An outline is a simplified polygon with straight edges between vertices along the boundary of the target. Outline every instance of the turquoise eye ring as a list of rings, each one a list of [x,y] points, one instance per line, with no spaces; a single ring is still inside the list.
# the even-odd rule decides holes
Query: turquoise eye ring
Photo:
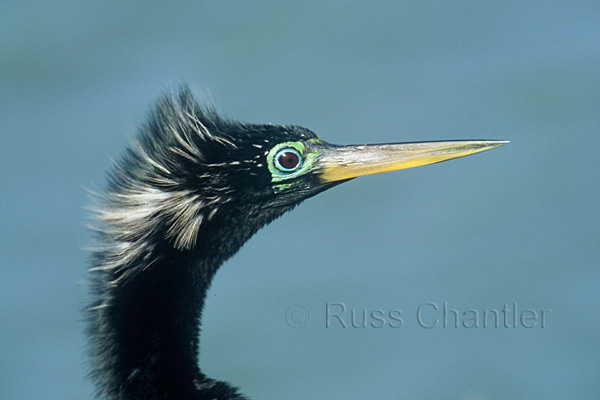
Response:
[[[288,142],[280,143],[273,147],[267,154],[267,165],[271,175],[271,182],[278,184],[280,182],[291,181],[309,171],[313,166],[315,161],[320,152],[316,151],[308,152],[305,145],[301,140],[294,142]]]

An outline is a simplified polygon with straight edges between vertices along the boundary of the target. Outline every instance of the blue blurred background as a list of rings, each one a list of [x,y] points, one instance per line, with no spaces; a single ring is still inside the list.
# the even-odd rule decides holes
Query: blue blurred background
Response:
[[[86,340],[80,311],[89,299],[84,275],[87,267],[86,189],[103,189],[106,171],[130,141],[157,96],[187,81],[201,99],[208,99],[224,114],[244,121],[301,124],[334,144],[481,138],[513,141],[498,150],[447,163],[358,179],[316,197],[260,232],[218,272],[206,304],[200,362],[208,376],[232,382],[253,399],[533,399],[597,399],[600,395],[600,164],[600,2],[324,2],[320,1],[238,2],[54,2],[4,1],[0,13],[0,170],[1,174],[0,399],[79,399],[92,397],[85,352]],[[536,310],[537,326],[486,327],[442,326],[442,304],[458,311],[512,308]],[[396,328],[367,319],[366,328],[351,326],[351,312],[360,326],[364,312],[401,310],[403,323]],[[304,328],[292,328],[285,317],[293,305],[304,305],[312,316]],[[326,328],[326,303],[343,303],[346,329],[334,318]],[[428,302],[438,305],[424,308],[424,324],[441,321],[429,330],[417,324],[417,309]],[[546,310],[545,326],[541,328],[541,310]]]

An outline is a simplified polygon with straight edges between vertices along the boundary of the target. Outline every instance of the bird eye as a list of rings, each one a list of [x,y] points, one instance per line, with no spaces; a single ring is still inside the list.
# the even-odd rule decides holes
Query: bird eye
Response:
[[[291,148],[286,148],[281,150],[276,154],[274,158],[275,162],[275,166],[282,172],[291,172],[296,170],[301,164],[301,157],[299,153],[295,149]]]

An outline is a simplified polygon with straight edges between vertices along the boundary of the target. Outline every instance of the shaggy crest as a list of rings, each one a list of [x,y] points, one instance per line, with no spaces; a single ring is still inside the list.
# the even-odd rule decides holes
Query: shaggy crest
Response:
[[[119,280],[128,278],[137,271],[125,268],[133,261],[150,253],[148,247],[153,243],[150,239],[159,231],[166,231],[165,237],[177,250],[191,250],[195,245],[203,221],[212,219],[219,210],[219,206],[230,201],[227,191],[222,189],[218,194],[205,195],[185,189],[187,174],[182,172],[181,166],[190,165],[207,170],[223,165],[209,163],[199,146],[210,142],[223,147],[236,148],[234,141],[223,132],[243,125],[223,119],[210,107],[199,106],[192,98],[188,89],[184,88],[179,95],[172,93],[159,102],[148,123],[143,127],[132,148],[128,150],[123,160],[117,163],[109,179],[110,183],[106,194],[96,194],[94,212],[97,223],[93,228],[97,235],[98,246],[93,250],[102,257],[90,271],[112,270]],[[157,260],[147,260],[146,269]]]

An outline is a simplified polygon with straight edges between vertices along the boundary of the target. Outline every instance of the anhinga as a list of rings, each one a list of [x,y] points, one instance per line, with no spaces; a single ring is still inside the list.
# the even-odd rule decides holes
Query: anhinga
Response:
[[[222,118],[210,107],[199,105],[186,87],[160,99],[137,137],[137,141],[116,164],[109,178],[107,190],[97,197],[95,235],[96,239],[90,276],[95,299],[86,312],[89,325],[94,378],[98,397],[110,399],[241,399],[246,398],[227,383],[206,378],[198,366],[199,328],[206,292],[217,269],[261,228],[308,198],[355,177],[440,162],[492,149],[508,142],[483,140],[339,146],[325,142],[308,129],[297,126],[246,124]]]

